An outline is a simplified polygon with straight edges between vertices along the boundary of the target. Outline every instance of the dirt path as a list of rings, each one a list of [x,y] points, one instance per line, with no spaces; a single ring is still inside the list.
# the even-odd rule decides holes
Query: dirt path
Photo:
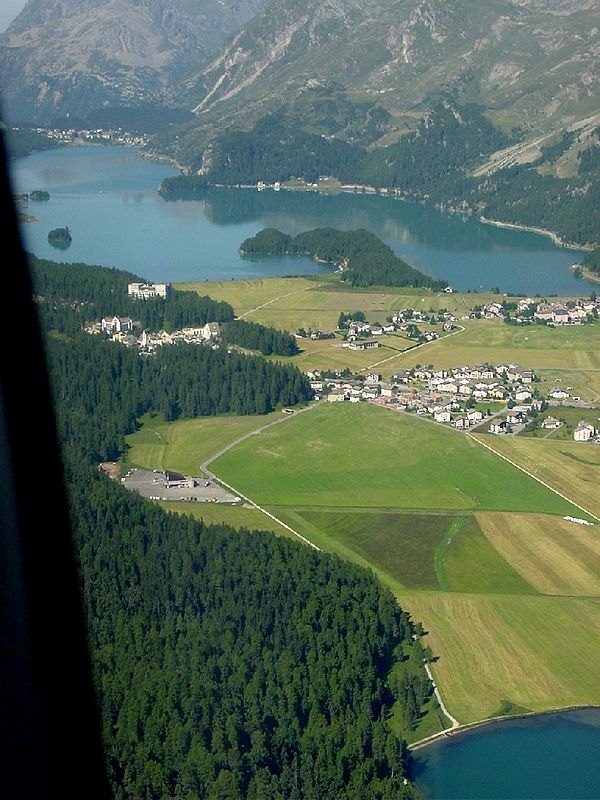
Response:
[[[296,290],[276,297],[256,307],[246,311],[238,316],[237,319],[241,319],[248,315],[269,305],[276,302],[281,299],[287,297],[307,291],[313,288],[311,285],[302,289]]]
[[[322,401],[318,402],[296,411],[292,414],[283,416],[239,437],[235,440],[204,461],[200,466],[200,470],[210,479],[222,485],[228,489],[235,495],[242,497],[253,507],[257,509],[291,533],[305,544],[320,552],[320,548],[300,533],[265,509],[258,504],[246,495],[242,494],[239,490],[219,478],[210,470],[209,465],[237,445],[253,436],[261,433],[269,428],[282,423],[299,414],[305,413],[318,406]]]

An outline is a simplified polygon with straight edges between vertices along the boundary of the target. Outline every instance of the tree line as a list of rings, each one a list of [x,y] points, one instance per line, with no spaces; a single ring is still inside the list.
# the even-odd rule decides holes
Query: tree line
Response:
[[[288,332],[279,330],[257,323],[240,320],[235,320],[225,324],[220,331],[224,342],[235,344],[241,347],[258,351],[265,356],[273,354],[287,356],[293,356],[300,352],[294,336]]]

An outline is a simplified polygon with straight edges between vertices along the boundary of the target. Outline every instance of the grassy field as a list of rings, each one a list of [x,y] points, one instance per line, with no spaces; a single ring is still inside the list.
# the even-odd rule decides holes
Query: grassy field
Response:
[[[212,463],[214,472],[260,505],[276,506],[359,507],[385,509],[416,509],[544,511],[562,515],[576,511],[571,505],[458,432],[409,416],[366,404],[324,404],[244,442]]]
[[[596,599],[531,596],[481,595],[424,592],[401,595],[400,601],[429,632],[426,640],[440,660],[432,666],[435,678],[449,710],[463,723],[496,715],[506,702],[537,711],[580,704],[598,704],[600,697],[600,672],[597,668],[600,634],[600,602]]]
[[[531,439],[520,437],[501,437],[477,435],[475,438],[482,441],[565,495],[599,518],[600,516],[600,447],[594,444]],[[574,516],[582,516],[581,511]]]
[[[196,291],[200,294],[207,294],[215,299],[228,301],[233,307],[236,314],[250,320],[294,331],[299,327],[329,329],[334,327],[341,311],[362,310],[370,321],[383,322],[390,313],[405,307],[411,307],[426,311],[431,308],[436,311],[443,308],[459,316],[466,314],[475,303],[485,303],[498,298],[490,294],[475,295],[455,293],[451,294],[435,293],[420,289],[386,287],[353,289],[345,285],[334,275],[322,276],[260,279],[241,281],[216,281],[178,284],[177,288]]]
[[[141,429],[126,438],[128,446],[127,465],[148,469],[170,469],[191,475],[198,475],[200,464],[232,441],[247,433],[284,416],[280,411],[265,416],[230,416],[208,417],[166,423],[161,415],[145,415],[141,420]]]
[[[482,512],[476,515],[480,526],[493,549],[505,559],[523,579],[540,593],[550,595],[600,597],[600,541],[596,527],[583,526],[560,518],[543,515],[492,514]]]
[[[413,367],[415,363],[432,364],[437,367],[450,367],[462,364],[517,362],[532,369],[600,370],[600,324],[550,329],[544,326],[529,326],[522,328],[507,325],[500,321],[490,320],[472,320],[461,323],[466,331],[446,339],[433,342],[414,354],[409,353],[399,359],[398,364],[405,368]]]

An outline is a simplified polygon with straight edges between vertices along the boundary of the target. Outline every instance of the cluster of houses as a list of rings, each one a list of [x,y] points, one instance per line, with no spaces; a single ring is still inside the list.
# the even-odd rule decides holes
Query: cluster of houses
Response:
[[[71,143],[79,141],[83,141],[91,143],[97,143],[121,145],[136,146],[145,146],[148,142],[147,136],[120,130],[105,130],[100,128],[92,129],[60,128],[36,128],[36,132],[63,143]]]
[[[551,327],[558,325],[580,325],[595,319],[600,311],[600,299],[581,299],[565,302],[556,303],[543,301],[528,297],[509,302],[492,301],[480,307],[476,306],[470,314],[469,318],[501,319],[518,324],[530,324],[534,322],[544,323]]]
[[[588,321],[600,312],[600,301],[590,299],[586,300],[580,299],[568,304],[548,303],[538,303],[533,315],[535,319],[553,325],[579,325]]]
[[[344,346],[352,350],[360,350],[375,349],[380,346],[379,340],[371,338],[397,332],[406,334],[416,339],[420,342],[432,342],[439,338],[439,334],[435,331],[420,331],[416,323],[442,324],[445,332],[455,329],[456,317],[446,312],[431,315],[411,308],[406,308],[396,312],[383,324],[359,320],[348,319],[344,326],[347,331],[345,338]]]
[[[216,322],[209,322],[199,327],[189,327],[169,332],[165,331],[153,332],[142,331],[138,337],[134,332],[134,324],[130,317],[115,317],[104,317],[100,323],[95,323],[86,328],[87,332],[94,334],[100,333],[104,334],[112,341],[118,342],[128,347],[137,348],[141,353],[152,354],[159,347],[181,343],[200,345],[213,345],[220,336],[220,325]]]

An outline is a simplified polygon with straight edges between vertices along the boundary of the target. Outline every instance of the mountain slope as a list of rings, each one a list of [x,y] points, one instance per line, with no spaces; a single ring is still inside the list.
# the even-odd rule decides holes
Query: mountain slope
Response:
[[[4,98],[12,118],[48,123],[54,116],[67,114],[85,116],[96,108],[108,105],[164,104],[171,102],[173,85],[184,75],[197,68],[219,49],[223,42],[264,6],[266,0],[109,0],[29,0],[22,12],[0,38],[0,73]]]
[[[310,0],[300,5],[291,0],[274,0],[246,25],[212,62],[183,84],[181,99],[195,112],[197,119],[192,137],[199,146],[206,143],[215,127],[248,127],[268,110],[301,115],[306,129],[351,140],[353,136],[367,144],[387,144],[415,127],[415,120],[439,91],[450,92],[462,102],[474,102],[487,109],[488,117],[508,133],[515,127],[524,135],[547,133],[600,110],[600,4],[594,0],[445,0]],[[385,124],[374,127],[365,142],[360,128],[348,130],[348,115],[331,114],[331,103],[358,105],[363,129],[367,127],[373,112],[388,114]],[[187,146],[184,137],[179,146],[184,155]]]

